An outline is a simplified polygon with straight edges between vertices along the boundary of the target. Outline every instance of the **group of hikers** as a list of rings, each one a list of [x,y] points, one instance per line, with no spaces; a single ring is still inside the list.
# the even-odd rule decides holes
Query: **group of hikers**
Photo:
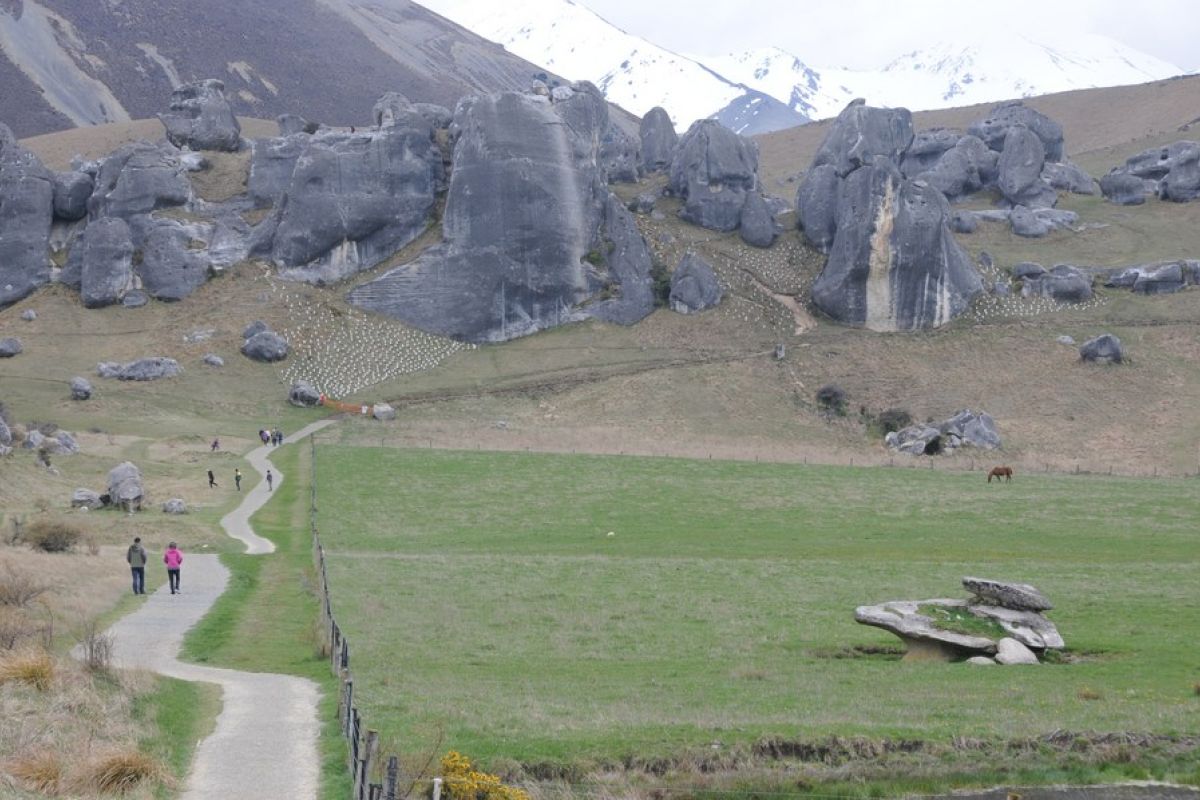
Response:
[[[127,561],[130,565],[132,576],[132,590],[135,595],[145,595],[145,568],[148,561],[148,556],[140,537],[135,537],[133,542],[127,550]],[[180,594],[180,574],[183,557],[182,551],[178,549],[176,542],[172,541],[168,546],[163,556],[163,563],[166,564],[170,594]]]
[[[239,493],[241,490],[241,485],[243,476],[240,468],[235,468],[234,475],[235,488]],[[209,488],[219,488],[214,471],[210,469],[207,472],[208,484]],[[274,477],[271,470],[267,469],[265,476],[269,491],[273,491],[273,483]]]

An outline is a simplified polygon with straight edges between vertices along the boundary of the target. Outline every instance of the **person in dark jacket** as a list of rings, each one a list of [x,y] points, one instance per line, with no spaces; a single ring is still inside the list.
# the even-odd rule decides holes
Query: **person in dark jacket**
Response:
[[[147,555],[139,537],[135,537],[133,544],[127,549],[127,561],[130,565],[132,577],[132,590],[135,595],[145,595],[144,582],[145,566],[147,562]]]

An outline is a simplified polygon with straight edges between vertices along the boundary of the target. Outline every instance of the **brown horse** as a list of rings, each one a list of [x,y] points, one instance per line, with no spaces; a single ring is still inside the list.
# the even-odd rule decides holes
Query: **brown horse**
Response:
[[[988,473],[988,483],[991,483],[993,476],[999,481],[1002,478],[1008,481],[1012,481],[1013,470],[1007,466],[996,466]]]

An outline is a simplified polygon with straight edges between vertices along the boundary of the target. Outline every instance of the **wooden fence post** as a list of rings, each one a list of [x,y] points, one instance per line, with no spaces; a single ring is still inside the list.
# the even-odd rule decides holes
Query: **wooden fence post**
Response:
[[[398,800],[397,795],[398,771],[398,758],[394,755],[389,757],[386,769],[383,800]]]
[[[378,732],[373,730],[367,730],[360,766],[360,777],[359,781],[360,791],[370,794],[370,782],[372,766],[378,750]]]

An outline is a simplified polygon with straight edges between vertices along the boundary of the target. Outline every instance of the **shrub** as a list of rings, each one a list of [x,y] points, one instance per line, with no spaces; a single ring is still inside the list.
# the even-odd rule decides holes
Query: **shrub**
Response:
[[[72,524],[60,520],[48,519],[40,519],[29,525],[24,537],[31,547],[46,552],[67,552],[72,550],[82,535],[81,531]]]
[[[528,793],[520,789],[504,785],[496,775],[481,772],[473,769],[469,759],[456,751],[451,751],[441,760],[441,773],[445,780],[447,793],[450,800],[530,800]]]
[[[9,652],[0,658],[0,685],[11,683],[23,683],[43,692],[49,689],[55,674],[55,666],[51,657],[46,651],[38,649]]]
[[[164,771],[156,759],[138,750],[124,750],[111,753],[98,759],[88,767],[89,782],[94,789],[100,792],[122,794],[131,791],[144,781],[160,779]]]
[[[41,795],[53,796],[58,794],[63,781],[64,769],[58,754],[48,750],[41,750],[11,759],[5,765],[5,771],[14,777],[28,790]]]
[[[652,288],[655,307],[666,307],[669,301],[671,286],[671,273],[663,262],[656,260],[652,264],[650,273],[652,280]]]
[[[3,571],[0,571],[0,606],[9,606],[17,608],[22,608],[26,607],[50,588],[27,573],[19,571],[10,563],[5,562]]]
[[[80,649],[83,655],[83,661],[87,668],[94,672],[106,671],[110,666],[114,642],[112,636],[100,630],[94,620],[89,620],[83,625],[78,638]]]
[[[27,640],[35,639],[40,633],[39,627],[26,615],[10,606],[0,606],[0,651],[12,650]]]
[[[913,419],[911,415],[907,410],[898,408],[889,408],[879,414],[875,422],[884,434],[898,431],[913,424]]]
[[[845,391],[835,384],[828,384],[819,388],[816,393],[816,402],[818,407],[822,412],[839,416],[845,416],[846,412],[847,397]]]

